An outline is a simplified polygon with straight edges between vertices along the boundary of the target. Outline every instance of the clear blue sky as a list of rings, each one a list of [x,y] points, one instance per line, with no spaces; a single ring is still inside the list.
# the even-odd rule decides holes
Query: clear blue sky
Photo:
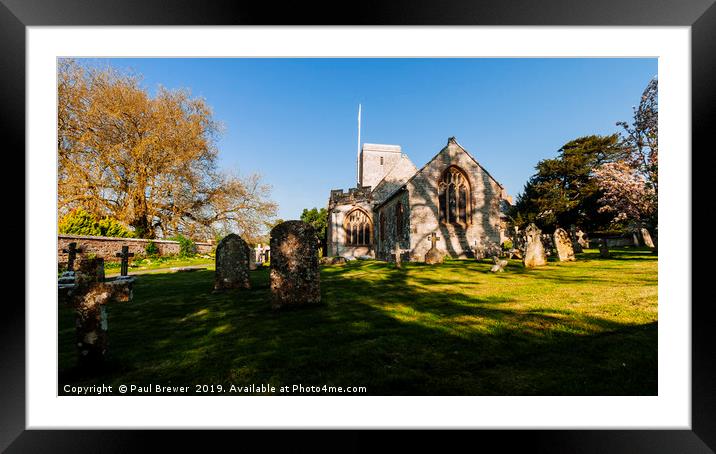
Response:
[[[244,174],[258,172],[273,187],[272,197],[279,205],[279,218],[297,220],[303,208],[325,207],[330,190],[355,186],[358,103],[363,105],[361,142],[399,144],[419,169],[446,144],[448,136],[453,136],[515,197],[532,174],[537,161],[555,156],[559,148],[571,139],[590,134],[610,134],[618,131],[617,120],[631,121],[633,108],[650,78],[657,74],[657,59],[611,59],[123,59],[91,60],[144,75],[144,85],[153,92],[159,84],[169,88],[190,88],[192,95],[204,97],[226,130],[219,141],[220,166]]]

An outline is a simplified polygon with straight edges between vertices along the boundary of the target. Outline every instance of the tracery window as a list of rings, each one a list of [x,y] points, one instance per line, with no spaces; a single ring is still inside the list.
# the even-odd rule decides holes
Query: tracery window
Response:
[[[344,228],[346,235],[346,244],[352,246],[361,246],[370,245],[372,242],[372,224],[370,219],[364,211],[359,209],[355,209],[346,216],[344,223]]]
[[[441,222],[467,225],[471,219],[471,207],[470,186],[466,175],[462,170],[455,166],[451,166],[443,173],[439,182],[439,215]]]

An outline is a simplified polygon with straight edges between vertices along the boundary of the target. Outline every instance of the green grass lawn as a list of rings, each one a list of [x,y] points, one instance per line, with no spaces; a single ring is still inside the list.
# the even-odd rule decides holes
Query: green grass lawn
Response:
[[[147,257],[129,261],[129,275],[134,272],[176,267],[182,267],[200,265],[205,265],[213,267],[215,263],[215,259],[209,256],[181,257],[168,256],[152,258]],[[119,274],[121,267],[121,262],[105,262],[105,273],[108,275]]]
[[[490,261],[450,261],[437,266],[406,262],[402,271],[385,262],[355,261],[343,266],[326,266],[321,271],[322,305],[314,307],[279,311],[270,310],[268,268],[251,272],[252,290],[212,294],[213,270],[140,276],[135,286],[133,302],[109,306],[110,359],[103,371],[91,374],[75,370],[74,312],[61,307],[59,321],[60,384],[87,385],[153,384],[246,386],[252,384],[323,386],[366,386],[368,395],[657,395],[657,257],[645,250],[621,249],[609,259],[600,259],[597,250],[588,250],[574,263],[550,262],[547,266],[526,271],[519,261],[512,260],[503,274],[489,274]]]

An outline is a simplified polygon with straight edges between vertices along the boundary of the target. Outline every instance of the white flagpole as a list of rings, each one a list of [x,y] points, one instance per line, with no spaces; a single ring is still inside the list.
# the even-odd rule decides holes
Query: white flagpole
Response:
[[[357,163],[356,167],[357,173],[357,188],[360,184],[360,146],[361,116],[361,104],[359,104],[358,117],[358,132],[357,155]]]

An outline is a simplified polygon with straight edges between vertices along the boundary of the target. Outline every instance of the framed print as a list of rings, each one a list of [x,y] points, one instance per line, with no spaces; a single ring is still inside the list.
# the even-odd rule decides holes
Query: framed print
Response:
[[[377,442],[369,429],[466,429],[457,436],[543,452],[710,452],[716,447],[713,343],[708,300],[691,296],[704,271],[692,259],[693,215],[708,204],[694,204],[692,150],[705,148],[715,103],[716,7],[709,1],[647,5],[634,1],[573,4],[528,2],[364,5],[348,16],[313,7],[217,3],[106,2],[101,4],[1,1],[3,117],[9,149],[25,149],[25,306],[8,304],[3,318],[2,448],[9,451],[129,451],[152,439],[202,447],[214,429],[334,429],[330,436],[355,451]],[[426,445],[423,434],[410,433],[415,445]],[[155,429],[203,429],[167,433]]]

